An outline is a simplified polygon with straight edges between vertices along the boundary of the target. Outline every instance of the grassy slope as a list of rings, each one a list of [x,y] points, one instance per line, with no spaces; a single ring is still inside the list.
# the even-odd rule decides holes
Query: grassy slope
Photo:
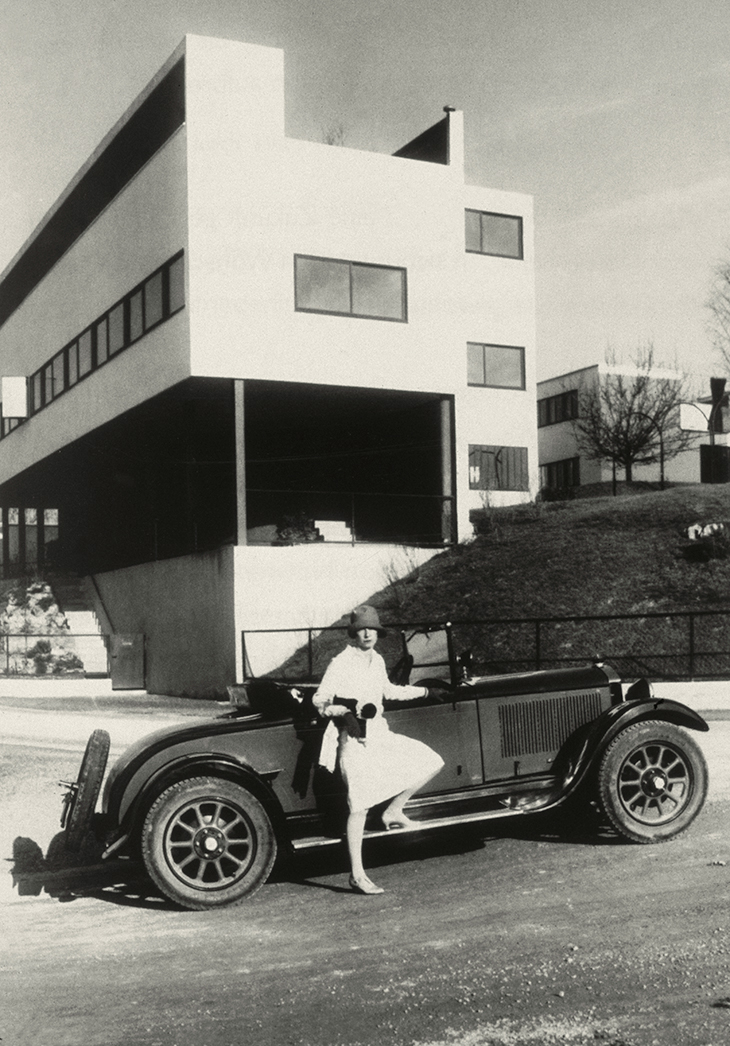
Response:
[[[379,608],[384,623],[404,623],[538,617],[648,613],[653,611],[730,609],[730,558],[691,563],[682,554],[687,545],[687,528],[693,524],[730,521],[730,487],[693,486],[614,497],[606,496],[511,509],[489,510],[483,533],[472,541],[439,554],[414,573],[383,588],[366,600]],[[531,657],[531,634],[509,630],[500,638],[486,631],[466,632],[462,629],[457,639],[472,647],[481,671],[514,671],[514,664],[505,669],[492,665],[490,659]],[[616,635],[604,624],[596,632],[580,633],[574,629],[553,639],[557,656],[570,656],[571,641],[575,638],[598,659],[629,653],[634,633],[619,629]],[[315,672],[321,673],[332,656],[342,648],[342,633],[324,633],[315,645]],[[303,678],[307,658],[301,651],[289,660],[284,673],[290,678]],[[398,656],[397,632],[379,645],[389,664]],[[665,652],[673,651],[677,642],[670,631],[662,640]],[[640,630],[635,633],[639,648],[656,643],[656,638],[642,640]],[[708,649],[726,649],[722,638]]]
[[[646,612],[656,610],[718,609],[730,607],[730,558],[700,563],[685,560],[686,528],[697,522],[730,521],[730,488],[695,486],[614,498],[610,496],[488,512],[485,532],[471,542],[440,554],[406,580],[374,595],[371,601],[380,607],[388,620],[412,620],[482,618]]]

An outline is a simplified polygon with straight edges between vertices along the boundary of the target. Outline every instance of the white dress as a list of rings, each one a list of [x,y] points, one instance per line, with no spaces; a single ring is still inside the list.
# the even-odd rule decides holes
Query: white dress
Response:
[[[396,686],[389,681],[384,660],[375,650],[364,651],[349,645],[330,662],[313,700],[321,715],[334,718],[345,713],[348,709],[333,702],[336,697],[357,701],[357,716],[368,702],[376,706],[375,718],[367,720],[365,744],[341,731],[339,742],[340,767],[348,789],[348,801],[351,812],[365,810],[390,798],[437,773],[444,764],[442,758],[432,749],[420,741],[392,732],[383,713],[383,700],[411,700],[423,696],[423,686]],[[336,740],[336,725],[330,722],[323,743],[323,754]],[[327,756],[319,760],[327,765]]]

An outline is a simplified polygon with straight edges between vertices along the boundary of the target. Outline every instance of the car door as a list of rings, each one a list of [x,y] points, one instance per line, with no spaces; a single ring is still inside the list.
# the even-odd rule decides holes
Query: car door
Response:
[[[421,741],[437,752],[444,761],[444,766],[436,778],[431,781],[427,788],[427,792],[446,792],[479,785],[483,782],[482,760],[480,744],[477,704],[473,699],[460,699],[444,704],[403,707],[391,706],[386,715],[391,730]]]
[[[392,730],[420,740],[439,753],[444,761],[444,767],[437,777],[428,784],[428,792],[446,792],[481,785],[483,778],[477,703],[469,691],[454,691],[453,699],[443,704],[415,705],[399,708],[397,704],[388,704],[387,718]],[[406,652],[411,661],[407,683],[416,686],[437,680],[443,680],[450,684],[452,673],[448,631],[444,627],[417,629],[403,634]]]

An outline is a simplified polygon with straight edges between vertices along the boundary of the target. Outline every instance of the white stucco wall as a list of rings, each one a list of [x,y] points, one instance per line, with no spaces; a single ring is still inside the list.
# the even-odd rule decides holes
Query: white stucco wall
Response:
[[[531,492],[494,492],[491,503],[513,503],[534,496],[538,481],[535,409],[535,320],[532,198],[524,195],[464,185],[462,164],[446,166],[284,138],[283,65],[281,51],[189,37],[187,42],[190,239],[191,369],[194,374],[433,392],[455,396],[458,515],[462,537],[470,533],[468,509],[481,507],[482,496],[468,485],[468,444],[521,446],[528,448]],[[407,270],[408,323],[401,323],[294,311],[294,255],[303,254],[402,267]],[[525,347],[526,390],[475,389],[467,386],[466,344],[468,340]],[[464,240],[464,208],[523,216],[524,261],[467,254]]]
[[[186,245],[185,129],[178,132],[145,166],[66,253],[0,329],[0,371],[6,375],[30,375],[161,264]],[[0,483],[34,462],[186,377],[189,373],[188,310],[184,310],[78,383],[0,443]]]
[[[234,552],[235,574],[235,622],[236,634],[253,629],[277,629],[321,627],[331,624],[354,607],[388,585],[393,576],[404,577],[438,553],[433,549],[406,549],[393,545],[345,545],[315,543],[282,547],[235,547]],[[268,635],[262,636],[247,635],[247,650],[253,672],[257,676],[273,670],[305,641],[306,635]],[[243,667],[239,642],[237,649],[237,678],[242,679]]]

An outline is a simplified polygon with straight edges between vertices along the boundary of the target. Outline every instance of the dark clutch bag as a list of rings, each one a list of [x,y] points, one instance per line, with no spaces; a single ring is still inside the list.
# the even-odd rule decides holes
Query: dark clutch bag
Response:
[[[348,699],[335,697],[333,703],[345,707],[354,714],[357,720],[362,739],[367,737],[367,720],[374,718],[377,713],[377,708],[373,703],[368,703],[362,706],[361,715],[357,717],[357,702],[353,699]]]

